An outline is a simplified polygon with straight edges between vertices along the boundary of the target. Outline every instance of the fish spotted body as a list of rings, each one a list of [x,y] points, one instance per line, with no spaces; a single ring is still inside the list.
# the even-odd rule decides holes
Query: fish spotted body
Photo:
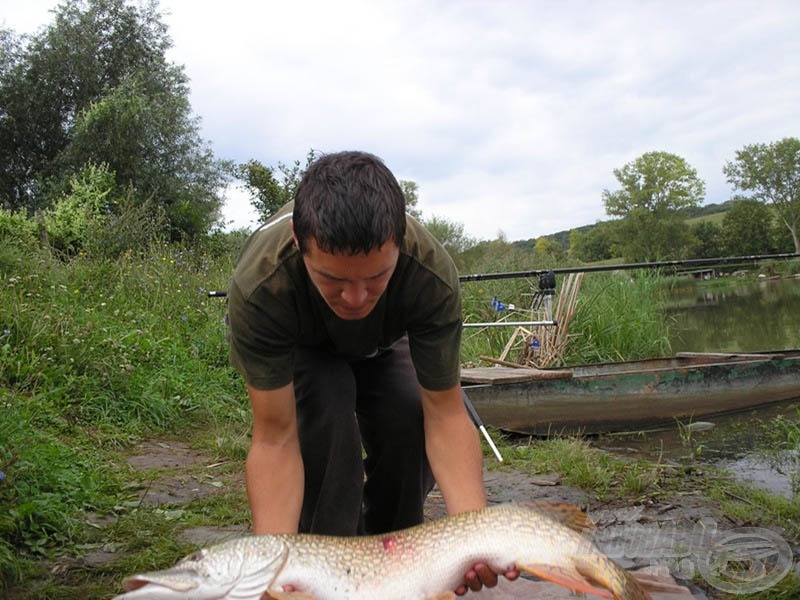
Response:
[[[619,600],[645,600],[650,597],[632,575],[607,558],[580,530],[586,527],[585,515],[574,505],[534,504],[503,504],[472,512],[461,513],[388,534],[356,537],[338,537],[307,534],[250,536],[236,539],[195,552],[170,569],[132,576],[124,581],[126,592],[115,600],[229,599],[234,600],[259,600],[265,591],[278,600],[444,600],[456,598],[452,591],[461,584],[465,573],[479,561],[501,573],[512,567],[572,589]],[[284,585],[295,591],[285,593]]]

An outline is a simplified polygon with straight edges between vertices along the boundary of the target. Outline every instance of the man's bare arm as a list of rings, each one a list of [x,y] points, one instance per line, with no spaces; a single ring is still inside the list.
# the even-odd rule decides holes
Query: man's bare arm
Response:
[[[293,384],[278,389],[266,391],[247,387],[251,402],[253,418],[253,432],[246,464],[247,491],[253,519],[254,534],[277,533],[297,533],[303,497],[304,483],[303,465],[297,429]]]
[[[451,514],[484,507],[486,503],[482,474],[482,452],[477,432],[470,419],[463,403],[460,386],[438,392],[422,389],[422,398],[425,428],[426,450],[433,473],[445,501],[447,511]]]

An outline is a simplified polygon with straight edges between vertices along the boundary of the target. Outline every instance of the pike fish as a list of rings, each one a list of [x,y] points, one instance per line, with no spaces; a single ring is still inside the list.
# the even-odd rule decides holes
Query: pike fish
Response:
[[[466,572],[481,561],[501,573],[514,566],[519,570],[571,589],[618,600],[648,600],[650,596],[632,575],[605,556],[584,533],[589,525],[584,513],[575,505],[550,503],[510,503],[452,515],[393,533],[355,537],[339,537],[308,534],[245,536],[199,550],[167,570],[134,575],[123,582],[124,592],[114,600],[230,599],[259,600],[266,591],[277,600],[453,600]]]

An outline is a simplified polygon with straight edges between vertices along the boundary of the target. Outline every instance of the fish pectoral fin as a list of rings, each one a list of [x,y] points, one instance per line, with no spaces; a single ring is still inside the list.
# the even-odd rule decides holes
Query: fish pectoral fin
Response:
[[[268,590],[269,596],[276,600],[315,600],[312,594],[306,592],[294,591],[288,592],[284,591]]]
[[[574,591],[578,591],[604,598],[613,598],[612,594],[605,590],[598,588],[593,585],[575,569],[571,569],[548,564],[538,564],[524,565],[516,564],[519,570],[556,584],[565,587]]]
[[[232,600],[242,600],[257,597],[267,591],[285,565],[289,555],[289,547],[283,542],[278,552],[261,566],[250,572],[244,572],[245,566],[244,561],[238,577],[233,586],[229,589],[225,598]]]

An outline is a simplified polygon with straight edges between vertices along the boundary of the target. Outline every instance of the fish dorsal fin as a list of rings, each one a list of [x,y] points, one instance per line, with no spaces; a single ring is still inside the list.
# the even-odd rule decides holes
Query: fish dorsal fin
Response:
[[[520,502],[519,504],[522,506],[543,514],[573,530],[580,533],[585,531],[594,529],[594,526],[584,511],[576,505],[564,502],[550,501]]]

